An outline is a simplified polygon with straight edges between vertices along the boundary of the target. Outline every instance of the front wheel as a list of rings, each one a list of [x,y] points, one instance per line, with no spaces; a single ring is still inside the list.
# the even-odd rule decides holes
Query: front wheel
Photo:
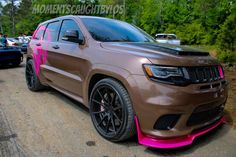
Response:
[[[101,136],[108,140],[113,141],[122,141],[127,139],[133,136],[135,132],[134,113],[129,95],[125,88],[119,82],[115,80],[110,78],[106,78],[98,82],[94,87],[91,94],[90,99],[90,112],[91,118],[95,128]]]

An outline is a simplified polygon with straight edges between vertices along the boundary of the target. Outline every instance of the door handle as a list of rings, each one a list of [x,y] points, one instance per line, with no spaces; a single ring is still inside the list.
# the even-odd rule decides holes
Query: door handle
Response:
[[[41,43],[37,43],[36,46],[41,46]]]
[[[54,49],[58,49],[61,48],[57,45],[53,46]]]

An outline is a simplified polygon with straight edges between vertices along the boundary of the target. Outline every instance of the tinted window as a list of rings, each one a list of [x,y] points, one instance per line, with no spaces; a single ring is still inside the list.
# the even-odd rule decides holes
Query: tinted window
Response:
[[[155,42],[155,40],[143,31],[140,29],[125,22],[120,21],[116,20],[101,18],[88,18],[82,17],[81,19],[93,38],[96,40],[106,42]]]
[[[172,35],[168,35],[168,39],[175,40],[173,39],[177,39],[176,36]]]
[[[54,42],[52,41],[57,41],[58,37],[58,34],[60,26],[60,22],[58,20],[57,22],[49,23],[46,30],[44,37],[44,40],[50,41]]]
[[[34,36],[33,39],[40,40],[44,39],[43,38],[44,32],[46,27],[44,26],[46,25],[44,25],[40,26],[37,30],[37,31]]]
[[[157,35],[156,38],[161,39],[165,38],[165,36],[163,35]]]
[[[72,20],[63,20],[63,21],[59,37],[59,41],[63,41],[62,38],[66,31],[69,30],[78,30],[79,31],[79,35],[81,39],[82,38],[82,34],[77,24],[77,23]]]

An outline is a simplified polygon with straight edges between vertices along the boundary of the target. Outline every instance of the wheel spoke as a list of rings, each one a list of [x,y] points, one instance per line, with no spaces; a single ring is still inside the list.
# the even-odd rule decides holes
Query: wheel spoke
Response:
[[[107,100],[108,104],[111,104],[110,99],[110,93],[108,92],[108,88],[105,88],[105,92],[107,95]],[[105,98],[104,97],[104,99],[105,99]]]
[[[114,111],[113,114],[117,120],[121,123],[122,123],[122,121],[117,115]]]
[[[27,65],[26,72],[26,73],[31,74],[31,73],[28,66]]]
[[[31,75],[31,73],[27,70],[26,69],[26,73]]]
[[[102,95],[99,90],[98,88],[97,91],[102,100],[104,99]]]
[[[94,114],[100,114],[106,112],[105,110],[103,111],[91,112]]]
[[[32,74],[33,70],[32,66],[29,66],[29,70]]]
[[[113,111],[115,111],[123,108],[120,106],[116,106],[118,107],[113,108]]]
[[[103,97],[101,93],[98,88],[97,91],[99,95],[104,102],[105,103],[109,105],[109,103],[107,103],[104,97],[104,95]]]
[[[103,120],[104,121],[106,117],[105,115],[97,125],[97,127],[101,125],[99,124],[102,124]]]
[[[115,101],[116,97],[116,95],[117,94],[113,93],[114,94],[112,98],[111,103],[113,105]]]
[[[112,116],[111,120],[114,131],[116,134],[116,129],[114,121],[113,116]]]
[[[102,103],[94,99],[91,100],[96,103],[97,103],[107,109],[107,106],[106,106]]]
[[[108,121],[106,127],[106,133],[108,133],[109,126],[111,119],[112,118],[108,117]]]
[[[31,86],[33,86],[34,82],[33,76],[32,75],[30,79],[31,83]]]
[[[33,71],[31,70],[33,70],[31,66],[28,65],[26,71],[28,73],[31,75],[33,75]]]

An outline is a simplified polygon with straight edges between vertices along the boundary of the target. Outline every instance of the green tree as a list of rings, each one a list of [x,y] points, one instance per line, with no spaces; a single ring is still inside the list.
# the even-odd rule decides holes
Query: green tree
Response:
[[[228,16],[223,24],[222,26],[221,24],[221,29],[220,29],[217,42],[220,48],[223,49],[227,49],[233,51],[235,51],[236,49],[236,4],[235,2],[232,6],[231,14]]]

